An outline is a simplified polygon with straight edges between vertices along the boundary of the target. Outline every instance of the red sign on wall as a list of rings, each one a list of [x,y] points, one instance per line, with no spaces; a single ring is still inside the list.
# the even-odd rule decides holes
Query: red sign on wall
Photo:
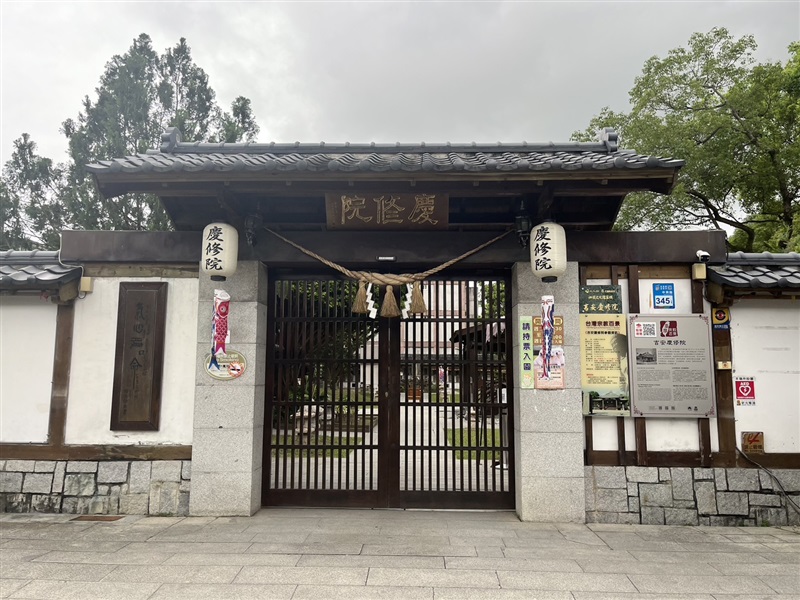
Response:
[[[735,399],[738,401],[755,401],[756,397],[755,394],[755,382],[753,378],[742,377],[737,379],[734,381],[735,391]]]

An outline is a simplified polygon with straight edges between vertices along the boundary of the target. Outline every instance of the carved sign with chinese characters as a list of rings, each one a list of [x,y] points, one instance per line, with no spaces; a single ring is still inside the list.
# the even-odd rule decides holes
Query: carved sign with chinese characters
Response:
[[[142,283],[120,282],[114,381],[112,400],[111,429],[116,431],[123,430],[158,430],[159,425],[166,317],[167,283]]]
[[[331,230],[385,230],[444,229],[448,228],[449,206],[447,194],[407,193],[377,194],[351,193],[349,194],[326,194],[327,227]]]

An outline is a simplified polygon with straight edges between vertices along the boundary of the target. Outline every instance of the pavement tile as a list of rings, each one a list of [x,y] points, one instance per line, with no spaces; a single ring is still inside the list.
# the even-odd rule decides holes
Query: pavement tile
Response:
[[[573,596],[575,600],[714,600],[714,596],[707,594],[688,594],[684,593],[680,594],[642,594],[590,592],[574,592]],[[729,597],[723,596],[725,600]]]
[[[767,595],[735,594],[713,594],[713,598],[716,600],[800,600],[800,594],[783,594],[779,595],[771,594]]]
[[[405,586],[416,587],[420,586],[441,587],[472,587],[496,589],[500,587],[497,576],[493,570],[478,571],[474,570],[422,569],[370,568],[366,586]]]
[[[494,559],[490,558],[454,557],[447,557],[445,561],[447,569],[503,570],[508,571],[512,570],[554,572],[582,572],[581,566],[573,560],[558,560],[515,558],[504,558]]]
[[[7,598],[15,592],[30,582],[28,579],[0,579],[0,598]]]
[[[629,550],[633,549],[642,550],[675,551],[681,551],[685,549],[684,545],[677,542],[660,539],[645,539],[633,533],[607,532],[598,532],[598,537],[613,550]]]
[[[630,592],[637,591],[627,576],[615,574],[569,573],[545,573],[518,571],[498,571],[497,575],[503,588],[509,588],[560,591],[573,591]]]
[[[666,552],[644,551],[631,550],[630,553],[636,559],[647,562],[663,562],[678,563],[703,561],[709,563],[765,563],[769,561],[760,554],[752,553],[731,553],[719,552],[699,554],[691,552]]]
[[[569,559],[577,559],[582,558],[587,559],[594,558],[608,560],[631,560],[633,552],[622,550],[612,550],[606,547],[592,546],[561,548],[544,547],[540,546],[532,547],[529,545],[526,547],[507,547],[503,549],[505,556],[511,558],[536,558]]]
[[[11,540],[1,548],[6,549],[20,548],[31,550],[52,551],[65,550],[63,551],[113,552],[127,546],[129,542],[109,542],[87,541],[64,541],[44,539],[36,540]]]
[[[242,553],[246,551],[251,547],[251,543],[207,542],[147,542],[143,543],[131,543],[125,548],[131,552],[148,552],[171,553],[213,553],[217,554],[226,553]]]
[[[156,590],[160,584],[156,583],[77,582],[72,581],[34,581],[12,595],[13,598],[25,599],[50,600],[147,600]]]
[[[517,538],[484,537],[467,537],[459,535],[455,535],[444,539],[448,540],[442,543],[448,543],[453,546],[475,546],[477,545],[495,547],[501,548],[506,546],[506,539],[516,540]]]
[[[348,585],[363,586],[366,582],[369,569],[365,568],[354,568],[300,567],[248,566],[241,569],[234,582],[238,584],[242,583],[277,584],[304,584],[312,581],[323,582],[327,585]]]
[[[48,550],[21,548],[12,548],[0,547],[0,565],[5,564],[8,562],[26,562],[48,553]]]
[[[97,564],[119,565],[124,564],[160,564],[167,560],[172,555],[168,553],[134,552],[127,552],[123,550],[116,552],[86,552],[82,551],[68,552],[52,551],[35,558],[33,562],[52,563]]]
[[[739,552],[746,553],[755,553],[769,549],[769,544],[753,543],[736,543],[730,542],[728,543],[693,543],[681,544],[684,551],[696,553],[696,552],[709,553],[735,553]],[[783,548],[787,546],[778,543],[778,547]],[[665,547],[664,550],[670,550]]]
[[[397,535],[388,536],[379,534],[367,535],[352,533],[319,533],[315,532],[308,535],[305,540],[299,540],[298,543],[315,544],[376,544],[423,545],[437,546],[451,543],[449,537],[445,535],[439,536],[435,535],[421,536]],[[263,534],[259,534],[255,541],[260,542],[275,542],[280,540],[274,537],[270,540],[262,539]]]
[[[297,586],[293,585],[210,584],[183,584],[165,583],[147,600],[262,600],[266,599],[273,600],[288,600],[292,598]],[[319,596],[316,600],[320,600]]]
[[[695,593],[722,594],[729,593],[743,593],[768,594],[772,592],[771,588],[756,577],[746,576],[729,576],[721,575],[717,576],[669,575],[641,575],[637,574],[628,576],[638,590],[645,593],[662,593],[679,594],[691,590]]]
[[[6,579],[51,580],[78,581],[99,581],[117,567],[106,565],[92,565],[48,563],[18,562],[18,563],[2,564],[2,577]]]
[[[426,587],[402,587],[358,586],[312,585],[298,585],[292,600],[318,600],[322,599],[329,600],[434,600],[434,588]]]
[[[787,594],[796,593],[800,594],[800,569],[796,573],[789,575],[762,575],[758,578],[773,590],[781,594]]]
[[[573,596],[570,592],[558,591],[524,590],[510,589],[503,589],[489,590],[470,588],[449,588],[435,587],[434,592],[435,600],[573,600]]]
[[[378,567],[389,567],[409,569],[426,569],[445,568],[445,558],[438,556],[397,556],[359,555],[303,555],[297,563],[297,567],[365,567],[369,568]]]
[[[361,553],[363,546],[360,544],[293,544],[289,543],[285,544],[279,543],[252,543],[246,553],[296,554],[352,554],[357,555]]]
[[[407,544],[402,545],[364,544],[361,554],[366,555],[397,556],[477,556],[475,546],[426,545]]]
[[[120,565],[105,577],[104,581],[133,582],[182,583],[231,583],[240,570],[240,566],[196,566],[174,565]]]
[[[202,530],[194,532],[176,532],[171,529],[166,531],[139,541],[147,541],[148,543],[159,542],[198,542],[239,543],[252,543],[258,534],[250,532],[241,532],[237,533],[225,532],[219,532]],[[295,533],[296,541],[302,542],[306,534]],[[287,542],[294,541],[288,533],[285,538]]]
[[[163,564],[168,565],[193,565],[197,566],[208,565],[217,565],[224,566],[237,565],[241,566],[256,565],[295,566],[301,557],[299,554],[261,554],[239,553],[216,554],[208,553],[182,553],[172,555]]]
[[[588,573],[644,574],[670,574],[678,572],[684,575],[720,575],[721,571],[714,565],[702,562],[695,562],[675,563],[655,561],[649,562],[633,560],[627,561],[616,561],[578,560],[577,562],[584,571]]]
[[[774,543],[766,543],[762,545],[765,547],[765,548],[774,552],[789,553],[800,553],[800,544]]]
[[[475,548],[477,557],[494,558],[505,558],[504,547],[498,546],[485,546],[476,544]]]
[[[725,575],[752,575],[756,576],[769,575],[795,575],[798,579],[798,591],[800,594],[800,566],[796,563],[763,563],[749,564],[745,563],[729,564],[722,563],[714,564],[714,567],[721,573]]]

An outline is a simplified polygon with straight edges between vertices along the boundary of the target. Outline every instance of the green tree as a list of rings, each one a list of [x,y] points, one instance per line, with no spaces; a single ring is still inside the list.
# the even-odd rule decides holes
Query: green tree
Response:
[[[49,159],[36,155],[34,142],[25,134],[15,142],[15,152],[4,167],[1,186],[4,228],[2,245],[20,248],[58,248],[58,231],[64,228],[126,230],[168,229],[170,224],[156,195],[134,194],[108,199],[99,196],[85,166],[98,161],[140,153],[159,146],[161,133],[168,127],[178,127],[187,139],[206,141],[252,141],[259,132],[249,99],[240,96],[233,101],[229,112],[220,109],[206,73],[193,62],[190,48],[184,38],[160,55],[153,49],[150,37],[142,33],[124,54],[113,56],[106,65],[93,99],[85,96],[82,110],[75,119],[64,120],[61,131],[69,141],[69,161],[55,166]]]
[[[787,63],[756,63],[753,54],[757,46],[752,36],[735,39],[724,28],[716,28],[705,34],[692,34],[687,47],[674,49],[665,58],[651,57],[645,64],[630,93],[631,111],[623,114],[605,108],[593,119],[589,129],[572,136],[580,141],[603,126],[616,127],[624,145],[641,153],[687,160],[671,195],[667,196],[646,193],[632,194],[626,199],[615,227],[619,229],[679,229],[699,226],[734,230],[728,241],[733,250],[756,251],[785,251],[800,248],[800,43],[791,44]]]

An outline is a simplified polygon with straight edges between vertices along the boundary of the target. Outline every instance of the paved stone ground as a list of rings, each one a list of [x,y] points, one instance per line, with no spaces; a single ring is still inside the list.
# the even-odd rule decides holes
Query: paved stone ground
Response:
[[[549,524],[521,523],[512,512],[398,511],[318,509],[264,509],[251,518],[151,517],[128,516],[114,522],[70,521],[75,515],[7,514],[0,517],[0,597],[34,599],[192,599],[377,599],[474,600],[481,599],[604,600],[631,599],[716,600],[800,599],[800,527],[748,528]]]

